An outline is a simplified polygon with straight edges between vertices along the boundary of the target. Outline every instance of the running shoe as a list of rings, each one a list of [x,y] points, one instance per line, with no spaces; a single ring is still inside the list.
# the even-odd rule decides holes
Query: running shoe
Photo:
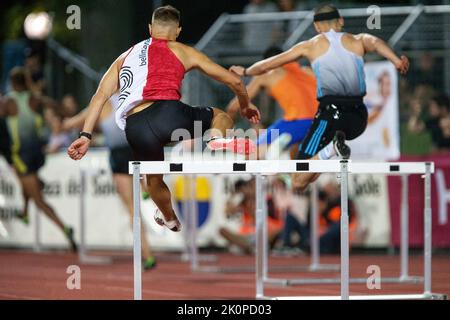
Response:
[[[29,214],[21,213],[23,214],[18,214],[17,217],[21,222],[28,226],[30,222],[28,215]]]
[[[74,231],[72,227],[65,226],[64,228],[64,232],[69,242],[71,247],[71,251],[76,252],[78,251],[78,248],[76,243],[74,239]]]
[[[216,151],[224,150],[239,154],[248,155],[256,152],[257,147],[255,143],[251,140],[247,138],[239,138],[233,137],[235,138],[213,138],[207,143],[208,149]]]
[[[161,226],[165,226],[174,232],[180,232],[181,230],[181,224],[177,217],[175,220],[169,221],[165,220],[165,218],[161,211],[157,208],[155,214],[154,213],[154,218],[155,222]]]
[[[334,138],[333,143],[334,148],[338,156],[343,159],[349,159],[351,154],[351,150],[349,146],[345,144],[345,133],[341,131],[337,131]]]
[[[143,264],[144,270],[150,270],[156,267],[156,261],[155,257],[150,257],[146,259]]]

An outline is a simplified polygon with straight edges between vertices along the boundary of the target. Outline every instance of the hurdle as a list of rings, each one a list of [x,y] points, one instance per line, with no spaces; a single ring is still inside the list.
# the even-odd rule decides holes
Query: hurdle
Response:
[[[431,270],[432,260],[432,241],[431,176],[434,171],[434,163],[412,162],[356,162],[345,160],[317,160],[307,161],[285,160],[251,160],[247,161],[198,161],[176,162],[129,162],[129,173],[133,175],[133,188],[134,210],[133,226],[134,240],[134,300],[141,300],[142,296],[140,228],[140,174],[250,174],[255,176],[256,182],[256,255],[255,259],[256,275],[256,299],[290,300],[341,300],[416,299],[446,299],[446,295],[432,292]],[[328,173],[339,173],[341,189],[341,237],[340,274],[340,295],[332,296],[290,296],[272,297],[264,295],[264,255],[265,247],[264,236],[265,224],[263,176],[279,173],[303,173],[301,172]],[[425,178],[424,193],[424,281],[423,292],[412,294],[371,295],[350,295],[349,288],[349,227],[348,204],[348,174],[368,174],[366,173],[395,175],[406,174],[420,174]]]
[[[398,277],[383,277],[380,279],[381,283],[419,283],[424,281],[424,277],[409,275],[409,245],[408,241],[409,235],[409,216],[408,193],[408,174],[401,174],[402,194],[401,198],[400,229],[400,273]],[[340,282],[340,278],[328,278],[324,277],[318,278],[298,278],[292,279],[272,278],[267,275],[268,266],[268,252],[264,250],[263,259],[264,270],[263,279],[263,284],[280,285],[285,286],[294,285],[317,284],[336,284]],[[318,237],[312,234],[311,238],[316,240],[312,242],[311,248],[312,254],[312,261],[314,261],[314,257],[319,257],[318,250]],[[349,283],[364,283],[368,280],[365,278],[349,278]],[[316,193],[317,191],[315,184],[312,184],[312,194]],[[318,232],[318,226],[311,226],[312,232]],[[267,241],[267,234],[265,231],[264,236],[264,241]],[[317,224],[317,219],[313,219],[313,224]],[[314,201],[314,197],[317,198],[317,195],[312,197],[311,201]],[[267,209],[264,214],[267,216]],[[316,271],[325,271],[320,269]],[[317,211],[317,208],[312,209]]]

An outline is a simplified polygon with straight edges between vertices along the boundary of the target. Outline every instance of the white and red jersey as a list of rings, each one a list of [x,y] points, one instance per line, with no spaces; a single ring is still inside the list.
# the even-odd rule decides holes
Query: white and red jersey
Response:
[[[126,114],[137,105],[144,101],[171,100],[181,100],[181,85],[186,71],[182,63],[170,49],[167,44],[167,40],[150,38],[133,46],[126,54],[122,65],[119,72],[119,79],[120,89],[118,103],[115,108],[115,117],[117,125],[124,131],[126,122]]]

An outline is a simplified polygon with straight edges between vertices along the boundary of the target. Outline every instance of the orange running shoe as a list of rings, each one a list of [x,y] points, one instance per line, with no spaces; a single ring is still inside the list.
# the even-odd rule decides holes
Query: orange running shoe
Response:
[[[239,154],[248,155],[256,152],[257,148],[256,144],[248,138],[212,138],[207,144],[208,148],[215,151],[226,150],[235,153]]]

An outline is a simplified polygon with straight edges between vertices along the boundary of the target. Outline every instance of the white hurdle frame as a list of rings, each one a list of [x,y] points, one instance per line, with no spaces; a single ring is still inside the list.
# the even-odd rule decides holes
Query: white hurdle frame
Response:
[[[400,273],[398,277],[384,277],[379,280],[383,283],[419,283],[424,281],[424,277],[409,275],[409,245],[408,241],[409,235],[409,216],[408,193],[408,174],[401,174],[402,194],[401,198],[400,229],[400,236],[401,240],[400,247]],[[264,284],[279,285],[285,286],[294,285],[317,284],[336,284],[340,282],[340,278],[329,278],[325,277],[315,278],[302,278],[294,279],[272,278],[265,272],[263,279]],[[333,266],[337,266],[336,271],[339,271],[339,265],[322,265],[318,263],[319,255],[319,237],[313,234],[313,232],[318,232],[318,218],[317,213],[310,215],[313,219],[313,223],[311,227],[311,250],[312,254],[311,257],[312,261],[317,261],[318,268],[313,271],[321,271],[332,270]],[[317,196],[313,194],[317,192],[316,184],[312,184],[312,196],[311,201],[317,205]],[[349,278],[349,283],[366,283],[367,278]],[[264,253],[264,265],[268,265],[268,253]],[[312,211],[317,211],[317,208],[313,208]],[[312,263],[311,268],[316,264]],[[264,241],[268,241],[266,236]],[[323,268],[329,266],[327,270]],[[267,217],[267,210],[265,214]]]
[[[398,162],[394,163],[378,162],[355,162],[344,160],[312,160],[307,161],[285,160],[251,160],[247,161],[215,161],[153,162],[129,162],[129,173],[133,175],[134,213],[133,225],[134,239],[134,300],[142,300],[140,224],[140,174],[254,174],[256,179],[256,299],[304,300],[313,300],[362,299],[366,300],[389,299],[446,299],[446,295],[431,292],[432,241],[431,176],[434,171],[434,163],[412,162]],[[340,282],[341,290],[340,296],[294,296],[272,297],[264,295],[264,258],[265,246],[264,242],[265,218],[262,176],[280,173],[301,173],[303,172],[326,173],[340,173],[341,185],[341,274]],[[425,177],[424,194],[425,199],[424,210],[424,288],[423,293],[413,294],[381,295],[359,295],[351,296],[349,290],[349,262],[348,223],[348,173],[355,174],[367,173],[396,175],[403,174],[421,174]]]

